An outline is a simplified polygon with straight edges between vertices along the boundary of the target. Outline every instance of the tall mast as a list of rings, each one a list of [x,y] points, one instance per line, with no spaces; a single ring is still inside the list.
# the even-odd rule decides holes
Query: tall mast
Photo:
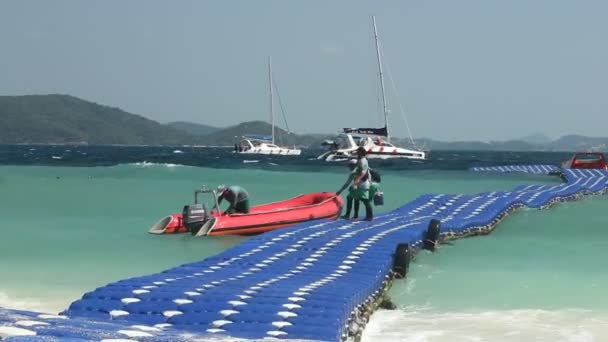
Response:
[[[273,101],[273,90],[272,73],[271,60],[271,56],[269,56],[268,59],[268,71],[269,87],[270,109],[270,113],[272,129],[272,142],[274,145],[275,141],[275,126],[274,122]]]
[[[376,48],[380,82],[382,99],[383,111],[385,123],[385,127],[387,132],[387,139],[390,143],[390,137],[388,129],[388,113],[385,95],[385,89],[383,77],[383,72],[381,60],[381,56],[378,37],[375,16],[372,16],[373,25],[374,29],[374,35]]]

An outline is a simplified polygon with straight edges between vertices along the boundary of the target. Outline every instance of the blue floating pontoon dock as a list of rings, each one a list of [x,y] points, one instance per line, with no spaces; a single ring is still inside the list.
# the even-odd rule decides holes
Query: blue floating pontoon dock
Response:
[[[526,185],[507,191],[485,192],[471,195],[429,194],[421,196],[394,211],[377,217],[372,222],[339,220],[309,222],[259,235],[221,253],[198,262],[182,265],[157,274],[121,280],[87,293],[59,315],[47,315],[22,311],[0,309],[0,337],[10,341],[122,341],[127,340],[150,341],[179,341],[212,335],[254,339],[268,338],[342,341],[359,335],[370,314],[376,309],[395,276],[407,269],[407,262],[421,247],[433,248],[434,244],[443,240],[490,232],[501,219],[519,207],[546,208],[558,202],[577,199],[584,195],[605,193],[608,188],[608,172],[597,170],[563,170],[548,165],[478,168],[473,171],[512,172],[527,172],[537,174],[559,173],[566,182],[554,185]],[[441,221],[440,228],[433,224]]]
[[[470,170],[478,172],[498,172],[502,173],[519,172],[534,174],[549,174],[561,171],[559,167],[552,165],[508,165],[506,166],[501,166],[479,167],[474,167]]]

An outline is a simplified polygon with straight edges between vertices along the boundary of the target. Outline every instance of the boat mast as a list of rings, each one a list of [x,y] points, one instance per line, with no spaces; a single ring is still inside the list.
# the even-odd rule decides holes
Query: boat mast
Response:
[[[378,37],[375,16],[372,16],[373,25],[374,31],[374,35],[376,48],[380,82],[382,99],[384,119],[385,119],[385,126],[387,133],[387,139],[390,143],[390,137],[388,129],[388,113],[385,95],[385,89],[383,77],[383,72],[381,60],[381,56]]]
[[[270,113],[272,129],[272,144],[275,144],[275,126],[274,122],[273,103],[273,90],[272,73],[271,60],[271,56],[269,56],[268,59],[268,72],[269,86],[270,108]]]

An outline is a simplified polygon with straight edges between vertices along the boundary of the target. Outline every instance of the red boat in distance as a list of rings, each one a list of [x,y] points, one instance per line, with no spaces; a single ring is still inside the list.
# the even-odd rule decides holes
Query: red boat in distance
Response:
[[[606,162],[605,157],[602,153],[596,152],[584,152],[582,153],[577,153],[572,157],[568,160],[562,163],[562,168],[569,169],[601,169],[608,170]]]
[[[341,197],[329,192],[320,192],[300,195],[284,201],[275,202],[252,207],[248,214],[236,214],[228,215],[224,212],[213,211],[209,213],[205,204],[199,204],[197,196],[200,193],[212,193],[217,207],[217,196],[214,190],[203,189],[195,191],[195,204],[185,206],[183,212],[164,217],[149,229],[149,233],[158,234],[169,234],[190,232],[197,236],[213,236],[233,234],[240,234],[244,235],[257,234],[308,221],[320,219],[338,219],[343,206],[343,201]]]

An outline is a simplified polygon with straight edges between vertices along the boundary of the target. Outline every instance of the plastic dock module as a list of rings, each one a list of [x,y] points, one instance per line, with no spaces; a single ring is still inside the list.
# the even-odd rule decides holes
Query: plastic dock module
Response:
[[[481,172],[489,172],[508,173],[519,172],[535,174],[549,174],[559,172],[560,168],[556,166],[552,165],[509,165],[505,166],[476,167],[471,168],[472,171]]]
[[[251,339],[262,339],[267,337],[329,341],[342,341],[360,334],[370,314],[375,310],[394,278],[403,276],[411,256],[422,247],[432,249],[443,240],[490,232],[507,215],[521,207],[546,208],[558,202],[579,199],[584,195],[605,193],[608,187],[608,172],[596,170],[561,170],[530,166],[530,170],[541,170],[545,173],[558,171],[566,182],[554,185],[525,185],[510,191],[497,191],[469,195],[433,194],[424,195],[389,213],[379,216],[370,222],[341,220],[309,222],[259,235],[217,255],[198,262],[182,265],[157,274],[122,280],[94,290],[86,294],[58,316],[47,316],[21,311],[0,310],[0,337],[6,337],[8,341],[48,341],[47,337],[72,341],[127,339],[142,341],[179,341],[188,338],[211,335]]]
[[[16,310],[0,309],[0,341],[38,341],[42,342],[57,341],[117,341],[140,341],[181,342],[203,337],[202,333],[185,335],[181,332],[164,326],[155,327],[143,325],[127,324],[105,320],[93,320],[88,317],[78,318],[71,318],[63,315],[45,314]]]

